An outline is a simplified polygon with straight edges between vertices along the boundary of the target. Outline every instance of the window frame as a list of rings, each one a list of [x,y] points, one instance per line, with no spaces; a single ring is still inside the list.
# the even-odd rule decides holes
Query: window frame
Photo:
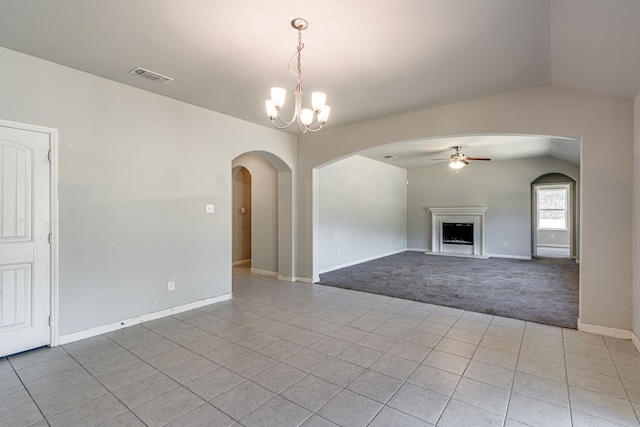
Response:
[[[554,184],[556,185],[537,185],[535,194],[536,200],[536,226],[538,231],[569,231],[570,200],[570,185],[566,184],[562,185]],[[559,190],[563,190],[565,195],[565,209],[541,209],[539,205],[540,200],[539,193],[546,191],[557,191]],[[542,227],[540,224],[540,211],[550,211],[548,212],[560,211],[564,211],[564,227]]]

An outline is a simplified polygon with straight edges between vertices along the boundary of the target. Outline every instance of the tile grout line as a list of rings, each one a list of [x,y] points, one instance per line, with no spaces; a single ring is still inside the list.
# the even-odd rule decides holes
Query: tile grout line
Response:
[[[66,353],[77,363],[78,363],[87,374],[102,386],[107,392],[109,394],[127,409],[127,411],[132,413],[142,424],[147,425],[123,402],[106,386],[99,380],[90,372],[86,369],[84,365],[81,363],[71,354],[63,347],[61,346]],[[100,395],[88,401],[83,403],[67,409],[54,415],[61,414],[70,410],[78,407],[82,405],[103,397],[105,395]],[[127,349],[121,346],[110,338],[103,334],[104,337],[115,343],[134,356],[137,357],[137,355],[133,354]],[[123,414],[118,414],[102,422],[102,423],[113,419]],[[105,359],[103,358],[99,359],[96,360]]]
[[[8,356],[6,359],[10,365],[13,370],[14,373],[19,380],[23,388],[29,396],[29,397],[36,407],[48,426],[50,426],[49,420],[47,419],[42,411],[42,410],[34,398],[24,382],[22,378],[18,373],[11,360]],[[35,350],[30,350],[28,351],[33,351],[38,349],[33,349]],[[31,423],[34,424],[36,423]]]
[[[636,419],[636,421],[640,421],[640,414],[638,414],[638,411],[634,405],[633,405],[626,386],[622,380],[622,376],[621,376],[616,363],[612,356],[607,340],[603,336],[604,343],[615,370],[622,385],[626,395],[627,399],[630,403]]]
[[[567,354],[565,346],[565,340],[564,336],[565,334],[563,329],[561,329],[561,335],[563,356],[564,368],[566,381],[567,391],[567,400],[569,409],[570,423],[572,427],[574,423],[574,411],[572,406],[572,402],[570,389],[568,368],[567,361]]]
[[[197,396],[204,401],[203,405],[207,403],[240,425],[240,420],[236,419],[230,414],[226,413],[223,409],[219,408],[214,405],[208,400],[196,393],[192,391],[183,384],[177,381],[166,374],[162,371],[149,364],[138,356],[133,353],[131,353],[142,361],[150,366],[160,373],[161,373],[177,383],[179,387],[181,387]],[[177,345],[181,348],[183,348],[188,351],[191,351],[199,356],[211,361],[211,362],[217,364],[218,368],[203,374],[193,379],[188,382],[194,381],[212,372],[221,368],[228,369],[223,365],[213,361],[194,351],[188,349],[181,344],[176,342],[171,339],[160,334],[159,335],[165,339]],[[208,333],[212,336],[215,336],[219,338],[223,339],[225,338],[220,337],[216,334],[213,334],[209,332],[194,325],[189,324],[181,320],[176,318],[173,316],[168,316],[177,321],[185,324]],[[243,377],[240,375],[243,379],[243,381],[220,394],[221,395],[246,382],[249,381],[253,383],[249,378]],[[169,422],[170,423],[180,418],[185,415],[194,411],[202,405],[200,405],[188,412]],[[218,317],[218,318],[235,324],[239,326],[244,326],[230,320]],[[236,345],[246,348],[251,351],[256,351],[249,348],[243,346],[232,341],[226,340]],[[165,395],[173,391],[172,389],[161,395],[154,398],[153,400]],[[149,331],[156,333],[155,331],[144,326],[144,323],[139,324]],[[259,407],[261,407],[265,405],[270,401],[274,399],[272,398]],[[249,355],[245,355],[235,361],[237,361]],[[233,327],[224,330],[227,330],[238,326],[233,326]],[[180,363],[177,364],[172,366],[180,365]],[[190,342],[196,341],[198,339],[191,341]],[[158,354],[164,353],[163,351]],[[133,413],[132,409],[129,410]],[[210,315],[212,314],[207,313],[206,314]],[[263,315],[259,317],[264,317]],[[188,342],[184,344],[189,344]],[[195,310],[202,311],[197,309]],[[213,315],[214,317],[218,316]],[[138,416],[135,413],[133,414]],[[225,346],[227,345],[229,344],[225,344]],[[216,398],[210,399],[212,400]],[[244,416],[248,416],[248,414]],[[240,374],[235,373],[238,375]],[[144,402],[147,403],[149,402]]]
[[[514,374],[511,386],[509,393],[509,396],[507,400],[507,405],[503,421],[503,425],[506,425],[509,415],[509,409],[513,395],[514,391],[513,392],[513,387],[515,383],[515,377],[518,371],[518,367],[520,360],[522,349],[524,342],[524,336],[526,329],[526,322],[525,322],[520,340],[520,344],[518,350],[516,364],[514,368]]]

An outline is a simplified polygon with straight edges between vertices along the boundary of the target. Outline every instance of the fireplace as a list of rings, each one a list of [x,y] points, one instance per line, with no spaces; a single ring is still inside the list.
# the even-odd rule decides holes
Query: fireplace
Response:
[[[474,242],[474,223],[454,223],[442,222],[442,243],[448,244],[467,245],[473,246]]]
[[[486,207],[447,207],[445,208],[429,208],[431,215],[432,245],[430,253],[435,254],[484,258],[488,258],[484,252],[484,224]]]

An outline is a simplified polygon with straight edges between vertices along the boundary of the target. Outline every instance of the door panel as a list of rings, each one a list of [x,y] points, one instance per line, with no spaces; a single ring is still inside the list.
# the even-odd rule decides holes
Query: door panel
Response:
[[[11,239],[30,239],[31,211],[30,207],[31,195],[30,168],[31,158],[31,151],[5,142],[0,153],[2,161],[2,240]]]
[[[0,298],[2,302],[0,309],[0,333],[11,328],[24,327],[31,326],[32,322],[31,309],[33,305],[32,296],[31,264],[22,264],[24,265],[6,266],[0,267],[0,287],[1,291]]]
[[[50,246],[47,239],[50,232],[49,181],[49,134],[0,126],[0,211],[1,219],[0,242],[0,357],[49,344],[51,339],[49,317],[51,312],[50,265]]]

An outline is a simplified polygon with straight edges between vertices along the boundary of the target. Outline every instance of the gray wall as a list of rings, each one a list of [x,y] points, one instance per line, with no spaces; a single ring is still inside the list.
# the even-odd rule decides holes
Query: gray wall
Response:
[[[251,268],[263,272],[278,273],[278,174],[275,168],[264,159],[253,154],[244,154],[233,161],[233,167],[241,166],[245,167],[251,175],[251,213],[250,217],[251,225]]]
[[[570,235],[569,231],[565,230],[537,230],[537,242],[538,246],[568,247],[570,246]]]
[[[317,134],[307,134],[299,137],[297,178],[298,210],[298,275],[311,278],[319,270],[313,258],[314,234],[314,220],[312,198],[307,196],[313,191],[313,169],[327,162],[355,153],[364,148],[412,139],[460,135],[501,134],[549,135],[580,139],[582,150],[581,175],[581,215],[580,324],[627,330],[632,329],[632,238],[629,230],[632,225],[633,133],[633,104],[631,100],[553,86],[545,86],[507,93],[340,128],[327,128]],[[617,221],[610,223],[611,211],[617,214]],[[609,223],[609,227],[602,227],[602,223]]]
[[[445,164],[426,168],[408,170],[408,247],[423,250],[431,250],[431,215],[428,208],[439,207],[484,206],[488,208],[485,217],[485,253],[491,255],[527,258],[531,256],[531,234],[532,230],[531,205],[531,183],[540,176],[552,172],[563,173],[579,181],[579,166],[549,157],[520,160],[481,162],[475,162],[456,173]]]
[[[225,294],[231,293],[232,235],[232,160],[243,153],[258,150],[271,152],[295,170],[296,140],[294,136],[197,107],[5,49],[0,49],[0,119],[59,128],[59,327],[62,335]],[[216,214],[204,214],[206,203],[215,203]],[[176,291],[168,292],[166,283],[175,279]]]
[[[318,206],[319,218],[319,239],[318,252],[320,272],[331,270],[406,249],[407,221],[407,170],[360,156],[354,156],[336,162],[319,169],[319,202]]]

